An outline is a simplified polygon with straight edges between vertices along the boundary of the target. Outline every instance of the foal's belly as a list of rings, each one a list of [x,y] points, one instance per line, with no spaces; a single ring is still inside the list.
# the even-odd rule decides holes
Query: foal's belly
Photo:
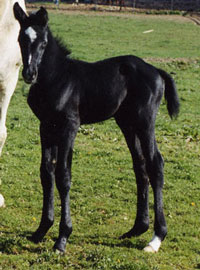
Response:
[[[126,89],[122,87],[119,88],[114,90],[112,88],[109,93],[102,95],[91,96],[87,101],[88,102],[80,105],[80,111],[79,109],[80,114],[81,124],[89,124],[103,121],[113,117],[118,110],[125,98],[127,93]]]

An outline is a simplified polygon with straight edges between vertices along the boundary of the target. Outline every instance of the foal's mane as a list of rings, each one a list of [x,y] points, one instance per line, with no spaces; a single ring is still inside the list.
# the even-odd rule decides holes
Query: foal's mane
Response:
[[[71,53],[71,51],[68,47],[59,36],[54,37],[54,35],[52,35],[51,30],[48,28],[49,31],[55,40],[57,44],[62,51],[65,55],[66,56],[70,55]]]

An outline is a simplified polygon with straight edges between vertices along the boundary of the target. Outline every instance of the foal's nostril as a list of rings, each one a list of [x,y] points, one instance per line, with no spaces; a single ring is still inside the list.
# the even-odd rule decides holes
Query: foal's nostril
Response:
[[[22,72],[22,75],[26,83],[30,83],[34,82],[37,76],[37,72],[35,68],[24,68]]]
[[[35,79],[36,75],[36,71],[34,70],[33,69],[31,76],[32,74],[32,79]]]

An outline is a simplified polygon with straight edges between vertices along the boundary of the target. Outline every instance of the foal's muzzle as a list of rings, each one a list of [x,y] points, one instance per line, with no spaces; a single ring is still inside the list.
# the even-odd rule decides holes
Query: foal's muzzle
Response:
[[[29,68],[24,68],[22,72],[22,77],[23,75],[24,81],[28,84],[35,83],[37,79],[37,69],[32,67],[27,67]]]

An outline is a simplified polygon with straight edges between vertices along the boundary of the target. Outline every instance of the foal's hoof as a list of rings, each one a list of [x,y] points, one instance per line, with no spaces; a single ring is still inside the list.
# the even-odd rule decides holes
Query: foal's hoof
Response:
[[[65,253],[66,243],[66,239],[64,238],[60,238],[62,239],[58,239],[55,244],[53,248],[54,249],[56,253],[61,254]]]
[[[159,249],[161,245],[161,238],[155,235],[154,235],[152,239],[149,243],[144,249],[144,251],[150,253],[154,253],[158,252]]]
[[[62,250],[56,249],[54,247],[55,254],[60,255],[64,255],[65,253],[65,251],[60,251]]]
[[[148,253],[155,253],[159,251],[157,250],[158,251],[154,250],[154,248],[152,246],[148,245],[149,246],[146,246],[143,250]]]
[[[37,231],[33,233],[32,236],[28,237],[28,239],[36,244],[42,241],[44,237],[45,234],[44,234],[40,232]]]
[[[132,237],[139,236],[144,233],[148,230],[149,226],[148,224],[144,223],[145,224],[140,224],[140,226],[134,225],[134,227],[126,233],[119,237],[119,239],[131,238]]]
[[[133,235],[132,230],[128,231],[127,233],[125,233],[119,237],[120,240],[128,238],[131,238]]]

